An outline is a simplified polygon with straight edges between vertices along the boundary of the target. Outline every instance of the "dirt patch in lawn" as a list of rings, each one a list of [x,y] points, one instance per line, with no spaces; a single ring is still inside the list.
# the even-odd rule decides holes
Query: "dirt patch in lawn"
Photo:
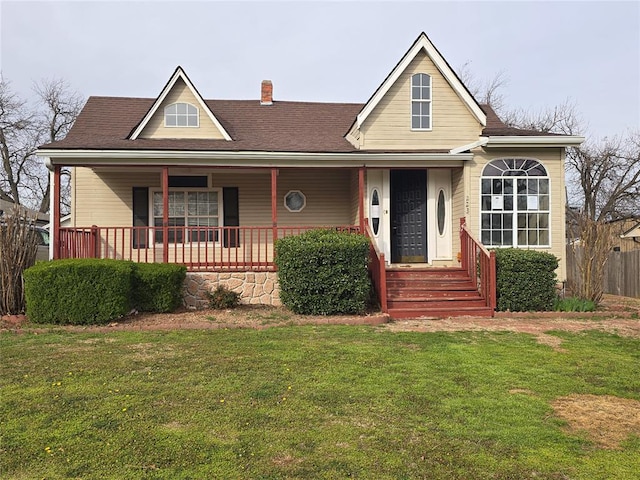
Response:
[[[609,295],[605,295],[600,310],[593,312],[497,312],[495,318],[463,317],[452,317],[444,319],[434,319],[426,318],[402,320],[389,323],[383,327],[393,331],[419,331],[424,332],[447,331],[507,331],[533,334],[539,343],[550,346],[555,350],[562,352],[562,339],[547,332],[564,331],[576,332],[590,330],[598,330],[623,336],[640,337],[640,299]]]
[[[566,430],[571,433],[585,433],[587,438],[601,448],[610,449],[619,449],[621,443],[631,436],[640,436],[640,401],[605,395],[575,395],[557,398],[552,404],[556,415],[567,422]]]
[[[425,332],[448,331],[509,331],[532,334],[541,342],[561,352],[561,338],[547,333],[554,330],[569,331],[599,330],[626,336],[640,337],[640,299],[606,295],[601,310],[590,313],[574,313],[552,312],[520,313],[498,312],[494,318],[460,317],[442,319],[426,318],[390,321],[386,315],[376,312],[360,316],[313,316],[297,315],[283,308],[244,305],[232,310],[214,310],[182,311],[166,314],[153,314],[147,313],[131,315],[103,326],[66,326],[42,328],[25,320],[19,323],[2,323],[0,330],[22,332],[46,331],[53,328],[65,331],[96,332],[195,329],[251,328],[260,329],[291,325],[322,325],[331,324],[354,325],[379,325],[381,329],[392,331],[418,331]]]

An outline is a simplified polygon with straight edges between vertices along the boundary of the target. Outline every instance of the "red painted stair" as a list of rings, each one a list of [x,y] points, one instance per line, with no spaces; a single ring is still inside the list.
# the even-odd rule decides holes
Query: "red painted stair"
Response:
[[[465,269],[452,267],[453,268],[415,268],[387,269],[386,274],[387,306],[390,317],[394,319],[425,317],[481,316],[490,317],[494,314],[491,307],[487,306],[487,302],[480,294]]]

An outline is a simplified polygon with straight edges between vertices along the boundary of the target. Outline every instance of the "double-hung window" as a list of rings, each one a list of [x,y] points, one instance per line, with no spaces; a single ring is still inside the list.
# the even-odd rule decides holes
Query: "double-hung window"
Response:
[[[221,193],[219,189],[200,190],[180,189],[171,189],[168,193],[169,210],[168,208],[169,224],[168,239],[169,243],[198,242],[219,242],[219,233],[217,228],[220,224],[220,216],[222,211],[221,200]],[[163,227],[163,199],[162,192],[155,191],[153,195],[153,224],[157,227]],[[155,232],[155,241],[161,244],[163,232],[161,228],[157,228]]]
[[[431,77],[423,73],[419,73],[412,76],[411,81],[411,126],[412,130],[430,130],[432,127],[432,117],[431,110],[432,92]]]
[[[198,108],[188,103],[175,103],[165,107],[164,111],[165,125],[167,127],[198,127],[199,123],[199,119]]]
[[[541,163],[533,159],[496,159],[485,165],[481,180],[481,242],[488,246],[506,246],[521,247],[550,245],[550,181],[546,170]]]

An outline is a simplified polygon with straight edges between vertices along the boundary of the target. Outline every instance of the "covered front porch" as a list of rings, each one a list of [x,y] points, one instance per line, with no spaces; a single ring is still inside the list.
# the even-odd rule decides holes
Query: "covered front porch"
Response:
[[[72,214],[69,226],[60,224],[60,168],[56,165],[53,172],[53,187],[52,258],[105,258],[147,262],[179,263],[194,271],[274,271],[274,244],[277,239],[292,235],[298,235],[313,228],[328,228],[344,231],[366,233],[365,190],[366,172],[364,167],[323,169],[303,168],[244,168],[118,167],[76,167],[72,187]]]
[[[427,176],[416,185],[394,180],[417,177],[415,168],[389,169],[360,167],[354,168],[235,168],[123,167],[117,168],[81,167],[81,188],[75,188],[75,217],[70,227],[60,225],[60,166],[53,168],[53,205],[52,258],[101,258],[182,264],[193,274],[249,273],[276,272],[274,245],[277,239],[319,228],[366,234],[371,240],[369,270],[382,310],[398,317],[427,315],[430,310],[436,315],[460,314],[468,304],[470,314],[491,314],[495,305],[495,268],[492,257],[473,237],[466,226],[453,218],[463,209],[462,169],[421,169]],[[412,218],[423,218],[421,233],[411,235],[401,250],[394,248],[403,231],[415,232]],[[412,213],[409,228],[395,228],[402,220],[402,210],[423,209],[418,217]],[[412,189],[423,195],[400,195],[400,188],[404,193]],[[454,271],[458,278],[448,287]],[[398,255],[406,250],[414,256]]]

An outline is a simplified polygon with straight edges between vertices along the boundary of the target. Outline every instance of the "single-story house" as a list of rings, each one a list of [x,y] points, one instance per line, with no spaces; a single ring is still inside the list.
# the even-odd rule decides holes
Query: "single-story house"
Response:
[[[205,100],[182,68],[178,66],[156,98],[90,97],[66,139],[40,147],[38,152],[52,172],[53,257],[105,257],[147,262],[177,262],[188,266],[187,302],[198,303],[199,289],[224,280],[243,292],[244,302],[277,303],[277,274],[273,261],[273,240],[319,226],[366,233],[372,241],[371,272],[383,308],[393,316],[442,315],[471,313],[491,315],[495,304],[495,270],[487,247],[513,246],[548,251],[560,258],[559,281],[564,279],[565,200],[564,169],[565,147],[581,144],[583,137],[546,134],[505,126],[488,105],[480,105],[426,35],[422,32],[365,103],[325,103],[275,100],[271,81],[262,81],[260,100]],[[70,227],[60,226],[60,168],[72,167]]]
[[[640,249],[640,218],[636,216],[620,221],[623,232],[618,237],[614,245],[614,250],[619,251],[626,252]]]
[[[37,211],[23,206],[10,201],[0,199],[0,223],[3,215],[8,215],[13,212],[15,208],[18,208],[20,212],[24,215],[34,219],[36,226],[42,226],[46,225],[49,221],[49,214],[43,213]]]

